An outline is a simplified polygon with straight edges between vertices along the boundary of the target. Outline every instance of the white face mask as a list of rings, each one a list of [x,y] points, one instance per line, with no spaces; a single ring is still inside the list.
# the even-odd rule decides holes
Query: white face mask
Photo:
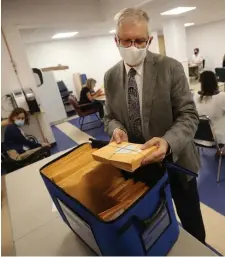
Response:
[[[135,66],[138,65],[143,62],[147,54],[147,49],[149,45],[148,43],[146,47],[147,48],[143,48],[139,49],[134,46],[128,47],[130,48],[125,48],[120,46],[118,47],[119,49],[120,54],[125,63],[131,66]]]

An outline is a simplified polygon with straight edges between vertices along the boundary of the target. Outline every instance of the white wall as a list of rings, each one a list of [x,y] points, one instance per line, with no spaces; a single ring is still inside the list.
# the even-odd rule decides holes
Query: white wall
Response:
[[[1,95],[4,96],[4,95],[9,93],[13,90],[20,88],[20,85],[17,77],[14,71],[8,50],[7,49],[5,42],[1,33],[1,75]]]
[[[64,40],[65,41],[52,41],[43,43],[31,44],[27,44],[26,47],[28,57],[31,67],[42,68],[48,66],[54,66],[60,64],[67,65],[71,68],[67,71],[54,72],[57,80],[63,79],[70,90],[74,91],[74,87],[72,77],[72,73],[78,72],[81,73],[86,73],[88,77],[92,77],[96,79],[99,86],[103,84],[104,73],[117,62],[121,59],[112,35],[108,36],[96,37],[89,38]],[[221,67],[222,59],[225,52],[225,19],[223,21],[187,28],[187,50],[189,59],[192,57],[194,47],[199,47],[202,54],[206,60],[206,68],[213,70],[217,67]]]
[[[114,41],[113,36],[101,36],[103,37],[98,37],[79,39],[74,39],[41,43],[35,44],[27,44],[27,54],[31,67],[44,68],[42,67],[53,66],[60,64],[64,65],[68,65],[70,69],[65,71],[60,71],[55,72],[55,75],[58,80],[63,79],[66,84],[67,84],[68,88],[74,91],[74,88],[72,78],[72,74],[76,72],[81,73],[86,73],[88,77],[94,77],[97,81],[97,85],[102,86],[104,78],[104,73],[121,59],[117,48]]]
[[[4,96],[7,94],[12,93],[10,92],[17,89],[21,87],[20,86],[18,79],[14,71],[8,50],[7,49],[7,48],[3,37],[1,33],[1,95],[2,99],[1,104],[1,116],[4,117],[8,117],[10,113],[13,109],[13,107],[10,100],[9,99],[7,100]]]
[[[225,20],[217,22],[203,25],[199,26],[195,26],[187,28],[187,45],[188,55],[190,59],[193,53],[193,49],[197,47],[200,48],[200,51],[206,61],[206,68],[212,70],[213,70],[217,67],[221,67],[222,65],[222,59],[225,53]]]
[[[10,99],[6,100],[3,96],[10,93],[14,90],[29,87],[34,87],[35,81],[32,71],[30,69],[28,62],[26,58],[26,54],[23,48],[23,44],[20,39],[18,31],[11,29],[13,30],[6,30],[6,39],[17,68],[17,76],[12,65],[12,62],[3,36],[1,33],[1,43],[2,41],[1,50],[2,55],[1,62],[1,70],[2,74],[1,79],[1,94],[2,98],[1,107],[1,118],[7,118],[13,109]],[[38,125],[37,120],[38,119],[41,125],[44,136],[48,141],[50,143],[54,143],[55,139],[49,123],[45,114],[43,113],[39,115],[38,114],[37,118],[32,117],[30,125],[26,130],[29,134],[34,135],[41,143],[44,139]],[[2,131],[2,135],[5,133]]]
[[[64,80],[64,81],[70,90],[74,91],[74,87],[72,78],[72,74],[76,72],[81,73],[86,73],[88,77],[94,77],[97,81],[97,86],[101,86],[103,84],[104,76],[105,72],[119,61],[121,60],[118,49],[115,44],[114,39],[112,35],[106,36],[78,39],[74,39],[59,41],[54,41],[41,43],[31,44],[26,44],[27,55],[30,63],[31,67],[43,68],[49,66],[55,66],[59,64],[65,65],[69,65],[69,70],[63,71],[59,71],[55,72],[55,76],[57,80]],[[156,47],[150,46],[150,50],[157,52]]]

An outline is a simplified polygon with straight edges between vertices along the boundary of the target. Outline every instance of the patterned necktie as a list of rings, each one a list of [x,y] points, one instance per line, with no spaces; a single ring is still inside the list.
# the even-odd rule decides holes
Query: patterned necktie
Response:
[[[137,84],[135,79],[136,71],[135,69],[131,68],[128,74],[128,110],[129,118],[130,128],[132,132],[132,136],[133,136],[136,138],[141,138],[142,136],[141,121],[140,110],[140,106],[138,89]]]

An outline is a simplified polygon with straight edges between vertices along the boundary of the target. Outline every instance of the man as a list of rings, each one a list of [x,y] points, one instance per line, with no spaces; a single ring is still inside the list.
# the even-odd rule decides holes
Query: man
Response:
[[[196,69],[194,71],[196,79],[200,78],[199,77],[199,74],[200,72],[203,68],[203,58],[200,54],[199,48],[195,48],[194,50],[194,54],[192,56],[192,65],[196,65]]]
[[[116,17],[117,24],[115,40],[119,51],[123,60],[106,72],[104,84],[106,97],[105,114],[105,127],[108,134],[112,137],[112,141],[119,143],[123,141],[127,141],[139,143],[143,143],[143,150],[157,144],[158,150],[143,160],[143,165],[162,162],[166,155],[170,154],[173,161],[190,170],[197,172],[199,168],[199,158],[193,142],[193,138],[197,128],[198,122],[198,115],[191,96],[187,80],[182,65],[174,59],[149,52],[148,49],[152,39],[149,35],[148,30],[148,23],[149,19],[147,13],[137,9],[129,8],[120,12]],[[174,199],[177,211],[183,226],[186,230],[202,242],[205,243],[205,234],[204,225],[202,219],[197,188],[196,179],[187,178],[186,175],[179,175],[174,172],[169,174],[172,194]]]
[[[199,48],[195,48],[194,51],[194,53],[192,57],[192,63],[198,65],[202,64],[203,59],[201,55],[200,54]]]

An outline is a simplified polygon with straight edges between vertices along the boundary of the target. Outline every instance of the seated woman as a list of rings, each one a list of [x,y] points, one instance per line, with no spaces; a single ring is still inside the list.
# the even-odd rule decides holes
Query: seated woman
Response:
[[[95,93],[94,88],[96,85],[96,80],[95,80],[91,78],[89,79],[87,79],[86,84],[82,89],[80,95],[80,99],[79,104],[86,104],[90,103],[90,105],[82,107],[83,110],[87,110],[89,108],[96,107],[98,110],[100,118],[103,119],[104,115],[104,111],[103,106],[100,102],[95,101],[95,100],[98,96],[102,95],[102,90],[100,89],[98,89]]]
[[[21,160],[24,159],[41,148],[46,146],[50,147],[50,145],[46,143],[41,143],[43,144],[36,143],[27,139],[22,129],[22,128],[25,124],[29,124],[29,117],[27,112],[22,108],[15,108],[11,114],[8,119],[9,121],[9,126],[8,124],[5,131],[4,140],[4,144],[8,154],[10,158],[17,160]]]
[[[225,92],[220,92],[218,88],[218,84],[216,76],[213,71],[205,71],[200,75],[201,91],[197,93],[194,95],[194,99],[199,115],[199,116],[204,115],[209,116],[211,120],[212,124],[212,128],[217,140],[219,144],[225,144]]]

